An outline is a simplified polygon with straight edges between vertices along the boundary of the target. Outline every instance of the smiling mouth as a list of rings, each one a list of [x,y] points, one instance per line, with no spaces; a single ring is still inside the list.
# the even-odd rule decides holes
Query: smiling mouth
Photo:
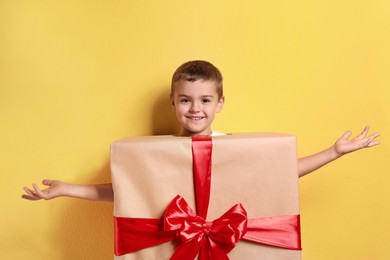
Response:
[[[187,116],[188,119],[196,121],[203,119],[205,117],[199,116]]]

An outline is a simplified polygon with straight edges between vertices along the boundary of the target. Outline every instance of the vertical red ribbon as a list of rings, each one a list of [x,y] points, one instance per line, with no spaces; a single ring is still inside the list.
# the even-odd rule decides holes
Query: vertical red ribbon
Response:
[[[195,193],[197,214],[202,218],[207,219],[207,215],[210,196],[211,182],[212,148],[212,138],[209,136],[193,136],[192,139],[193,170],[194,187]]]
[[[212,138],[209,136],[193,136],[192,139],[193,171],[194,186],[196,202],[196,206],[197,214],[204,219],[207,219],[207,215],[209,202],[210,198],[211,182],[212,148]],[[200,249],[199,254],[199,259],[208,259],[208,254],[210,245],[204,243]]]

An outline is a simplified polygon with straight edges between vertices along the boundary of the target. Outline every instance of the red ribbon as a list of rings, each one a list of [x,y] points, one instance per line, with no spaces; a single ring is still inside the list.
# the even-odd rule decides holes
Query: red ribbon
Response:
[[[193,173],[195,196],[196,205],[197,213],[203,218],[207,219],[207,214],[209,202],[211,185],[212,146],[212,141],[211,137],[207,136],[193,136],[192,139],[193,168]]]
[[[199,251],[204,252],[199,255],[199,260],[214,259],[228,259],[227,254],[233,249],[235,245],[243,236],[246,232],[247,222],[247,215],[245,210],[241,204],[236,204],[221,217],[211,222],[206,222],[206,220],[196,214],[182,197],[178,195],[171,203],[168,207],[164,216],[164,231],[176,231],[179,244],[171,258],[172,260],[193,259],[198,255]]]
[[[150,219],[114,217],[115,243],[115,255],[121,255],[137,251],[141,249],[171,241],[176,238],[178,245],[171,259],[194,259],[198,253],[201,260],[212,259],[228,259],[227,255],[234,247],[237,242],[241,239],[272,246],[296,250],[301,250],[300,237],[300,226],[299,215],[267,217],[247,220],[245,209],[239,204],[235,205],[221,217],[211,222],[206,221],[210,193],[211,173],[211,154],[212,148],[211,137],[193,137],[193,162],[196,204],[198,215],[191,209],[182,197],[178,196],[169,204],[163,219]]]

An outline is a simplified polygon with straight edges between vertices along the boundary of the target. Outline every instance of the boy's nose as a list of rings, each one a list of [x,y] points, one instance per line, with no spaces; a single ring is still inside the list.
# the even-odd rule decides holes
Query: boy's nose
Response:
[[[200,111],[200,108],[198,103],[194,102],[194,104],[193,102],[190,108],[190,112],[195,113]]]

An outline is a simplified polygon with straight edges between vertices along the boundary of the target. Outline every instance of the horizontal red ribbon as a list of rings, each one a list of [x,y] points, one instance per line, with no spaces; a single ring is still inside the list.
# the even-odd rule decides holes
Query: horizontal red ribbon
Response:
[[[168,207],[164,216],[162,219],[134,218],[114,217],[115,231],[115,255],[121,255],[133,252],[149,247],[157,245],[177,239],[179,245],[171,259],[194,259],[202,246],[206,246],[208,257],[199,259],[216,259],[215,257],[209,258],[212,255],[224,256],[233,249],[234,245],[241,239],[266,245],[295,250],[301,250],[300,237],[300,220],[299,215],[282,216],[259,218],[251,219],[247,220],[245,209],[239,204],[236,205],[218,219],[211,222],[207,222],[202,218],[194,213],[182,197],[177,196]],[[188,258],[182,258],[185,256],[192,256]]]

